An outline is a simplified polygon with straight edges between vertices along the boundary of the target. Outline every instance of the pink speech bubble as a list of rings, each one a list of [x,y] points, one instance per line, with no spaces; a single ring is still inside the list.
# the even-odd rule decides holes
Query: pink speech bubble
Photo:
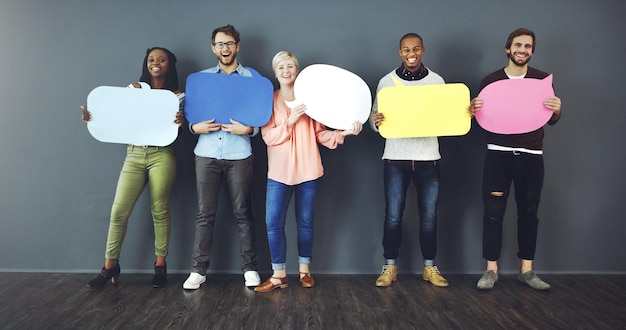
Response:
[[[477,97],[483,100],[483,107],[475,114],[478,124],[486,130],[498,134],[517,134],[530,132],[538,129],[547,123],[554,112],[543,105],[543,101],[547,98],[555,95],[552,85],[553,75],[549,76],[543,79],[526,78],[522,79],[506,79],[493,82],[485,87]]]

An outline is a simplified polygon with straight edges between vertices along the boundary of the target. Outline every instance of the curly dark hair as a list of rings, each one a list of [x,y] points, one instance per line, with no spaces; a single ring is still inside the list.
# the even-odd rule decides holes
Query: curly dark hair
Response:
[[[149,54],[154,50],[158,49],[163,51],[167,54],[169,65],[164,84],[164,89],[167,89],[171,91],[175,91],[178,90],[179,84],[177,71],[176,66],[177,59],[175,55],[169,50],[165,48],[161,47],[153,47],[146,50],[146,54],[143,61],[142,73],[140,79],[141,83],[142,82],[148,83],[152,88],[152,78],[148,70],[147,66],[147,62]]]

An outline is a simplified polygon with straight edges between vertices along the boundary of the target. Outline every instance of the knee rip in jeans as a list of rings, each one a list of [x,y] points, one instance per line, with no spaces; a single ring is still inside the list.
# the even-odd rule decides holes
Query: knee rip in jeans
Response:
[[[504,196],[504,192],[502,191],[492,191],[490,194],[490,196],[496,198],[500,198]],[[500,222],[502,219],[502,217],[498,216],[490,216],[489,219],[490,221],[495,222]]]

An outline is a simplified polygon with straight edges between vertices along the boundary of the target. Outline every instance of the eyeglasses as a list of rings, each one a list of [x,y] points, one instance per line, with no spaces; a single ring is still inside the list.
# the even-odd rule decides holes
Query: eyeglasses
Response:
[[[237,45],[237,43],[232,41],[228,41],[230,42],[221,42],[213,43],[213,46],[217,49],[221,49],[225,46],[226,46],[231,49],[236,45]]]

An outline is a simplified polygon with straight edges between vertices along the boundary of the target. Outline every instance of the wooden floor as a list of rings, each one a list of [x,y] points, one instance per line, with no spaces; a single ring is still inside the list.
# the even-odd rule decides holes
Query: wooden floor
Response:
[[[90,289],[84,284],[94,276],[85,274],[0,273],[0,328],[5,329],[480,329],[626,329],[626,275],[545,275],[541,277],[553,286],[549,292],[538,292],[519,284],[514,275],[502,275],[494,290],[489,292],[478,291],[474,287],[480,275],[446,275],[452,286],[445,288],[437,288],[423,281],[417,275],[400,275],[398,281],[388,288],[378,288],[374,286],[376,275],[314,275],[318,285],[311,289],[300,288],[296,275],[290,275],[290,287],[266,293],[257,293],[245,287],[241,275],[209,275],[206,283],[197,291],[184,291],[181,286],[187,274],[169,274],[169,286],[163,289],[152,289],[150,274],[121,274],[119,286],[109,285],[103,290]]]

